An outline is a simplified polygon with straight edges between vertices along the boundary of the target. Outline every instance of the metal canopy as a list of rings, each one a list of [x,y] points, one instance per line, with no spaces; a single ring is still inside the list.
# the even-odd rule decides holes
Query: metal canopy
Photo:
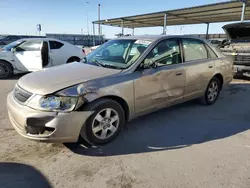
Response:
[[[237,21],[241,21],[242,8],[243,4],[242,2],[233,0],[233,1],[219,3],[193,7],[173,10],[167,10],[165,11],[139,15],[123,17],[98,21],[94,21],[93,24],[98,24],[110,26],[114,26],[128,28],[154,27],[168,25],[168,26],[173,25],[197,24],[206,23],[206,24],[211,23],[222,22]],[[245,20],[250,20],[250,7],[247,5],[250,5],[250,2],[247,1],[245,11]],[[164,23],[166,19],[167,19],[167,23]]]

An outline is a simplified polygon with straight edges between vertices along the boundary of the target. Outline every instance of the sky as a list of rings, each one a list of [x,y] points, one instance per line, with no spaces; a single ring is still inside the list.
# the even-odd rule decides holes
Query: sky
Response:
[[[0,0],[0,10],[1,14],[0,27],[0,34],[23,34],[34,35],[38,34],[36,30],[36,25],[41,23],[42,27],[41,35],[45,35],[47,33],[81,34],[82,33],[87,34],[88,32],[87,26],[89,26],[89,33],[92,34],[92,21],[96,21],[98,18],[98,4],[101,3],[101,19],[107,19],[119,17],[167,10],[190,7],[200,5],[223,2],[226,0],[179,0],[175,1],[171,0]],[[206,24],[195,25],[175,26],[167,26],[167,34],[204,34],[206,31]],[[135,28],[135,35],[148,34],[162,34],[162,27],[156,27],[154,28]],[[106,26],[102,26],[102,33],[108,38],[112,38],[116,34],[121,32],[121,28]],[[223,33],[222,27],[225,23],[210,24],[209,33]],[[133,30],[129,29],[125,29],[125,34],[131,34]],[[97,25],[95,30],[97,31]]]

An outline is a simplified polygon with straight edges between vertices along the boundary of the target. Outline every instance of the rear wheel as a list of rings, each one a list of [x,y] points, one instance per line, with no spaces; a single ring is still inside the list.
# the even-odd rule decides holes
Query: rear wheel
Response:
[[[120,104],[117,103],[117,102],[110,99],[101,99],[86,107],[86,110],[90,111],[94,111],[95,112],[91,115],[83,126],[81,131],[80,136],[85,140],[92,144],[100,145],[101,144],[106,144],[110,142],[117,137],[119,133],[122,129],[124,125],[125,121],[125,116],[124,111]]]
[[[207,87],[205,94],[201,99],[200,97],[200,102],[205,105],[210,105],[214,104],[217,100],[219,96],[221,88],[221,84],[218,78],[214,77],[215,78],[212,78]]]
[[[0,78],[6,78],[12,75],[13,74],[13,70],[10,64],[4,61],[0,61]]]
[[[66,63],[79,62],[80,62],[80,58],[76,57],[72,57],[68,59]]]

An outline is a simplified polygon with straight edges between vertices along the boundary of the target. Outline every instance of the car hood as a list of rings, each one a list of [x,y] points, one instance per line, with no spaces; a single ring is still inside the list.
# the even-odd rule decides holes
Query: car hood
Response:
[[[0,52],[0,59],[3,58],[5,58],[10,55],[10,52],[8,51],[3,50],[5,49],[0,48],[1,49]]]
[[[19,79],[18,84],[20,87],[32,93],[43,95],[49,94],[74,85],[91,80],[98,78],[115,74],[121,72],[121,70],[111,69],[96,66],[80,63],[75,62],[75,63],[68,64],[50,68],[40,71],[28,74]]]
[[[230,39],[235,41],[240,40],[249,40],[250,42],[250,22],[242,22],[244,23],[239,23],[229,24],[222,27],[227,35]]]

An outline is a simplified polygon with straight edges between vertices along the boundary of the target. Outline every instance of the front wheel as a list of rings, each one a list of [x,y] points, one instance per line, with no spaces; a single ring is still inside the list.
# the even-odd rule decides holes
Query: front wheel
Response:
[[[110,99],[101,99],[86,107],[86,110],[94,111],[95,112],[91,115],[83,126],[81,131],[80,136],[85,140],[92,144],[100,145],[101,144],[106,144],[110,142],[117,137],[119,133],[122,129],[124,125],[125,121],[125,118],[124,111],[120,104]]]
[[[204,96],[200,98],[200,102],[205,105],[210,105],[214,104],[217,100],[219,96],[221,87],[221,84],[218,78],[214,77],[215,78],[212,78],[208,85]]]
[[[5,78],[10,77],[13,73],[11,65],[9,65],[9,63],[2,61],[0,61],[0,78]]]

